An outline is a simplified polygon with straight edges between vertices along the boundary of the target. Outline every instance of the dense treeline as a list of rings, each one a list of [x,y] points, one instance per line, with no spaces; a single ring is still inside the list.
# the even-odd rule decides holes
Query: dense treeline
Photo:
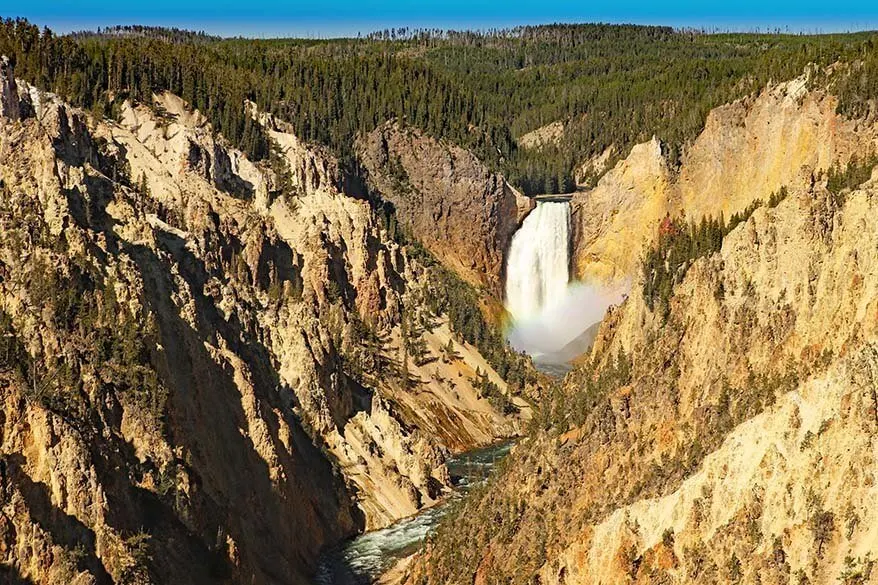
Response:
[[[829,76],[832,91],[839,99],[839,112],[852,118],[866,115],[875,108],[875,100],[878,96],[878,38],[873,37],[865,40],[859,47],[857,51],[847,55],[846,63]]]
[[[878,155],[872,154],[863,159],[862,162],[855,154],[844,168],[837,164],[833,167],[829,169],[826,175],[827,188],[834,196],[838,204],[843,203],[845,190],[852,190],[861,185],[870,179],[874,169],[878,164]]]
[[[487,39],[476,48],[449,43],[430,50],[425,57],[478,92],[490,111],[509,112],[503,117],[515,137],[559,119],[567,124],[559,144],[546,146],[536,153],[521,148],[515,151],[506,170],[513,180],[529,192],[553,189],[574,166],[612,146],[623,155],[631,145],[656,136],[668,144],[667,155],[672,163],[678,162],[682,145],[699,133],[710,109],[763,88],[769,81],[782,81],[800,75],[808,64],[828,65],[839,59],[858,59],[873,45],[870,34],[819,36],[727,34],[711,35],[645,27],[618,27],[596,25],[583,27],[552,27],[552,34]],[[859,92],[860,85],[851,90],[862,100],[874,99],[878,91]]]
[[[220,37],[209,35],[202,31],[196,32],[182,29],[139,25],[119,25],[105,28],[98,27],[95,31],[81,31],[70,33],[72,38],[89,38],[97,36],[111,37],[138,36],[155,38],[170,42],[187,42],[200,41],[204,42],[219,41]]]
[[[572,48],[584,42],[602,39],[624,40],[636,36],[647,39],[658,40],[674,35],[675,31],[672,27],[662,26],[647,26],[627,24],[572,24],[557,23],[548,25],[527,25],[508,28],[491,28],[483,30],[450,30],[435,28],[413,28],[405,27],[386,29],[368,34],[366,39],[380,41],[413,41],[422,46],[430,46],[446,41],[450,41],[457,45],[479,46],[499,40],[521,39],[527,41],[545,41],[559,44],[564,49]]]
[[[235,74],[232,68],[217,67],[217,62],[205,48],[212,45],[185,43],[171,43],[151,36],[91,37],[78,39],[56,36],[48,29],[43,30],[22,20],[6,20],[0,28],[0,52],[13,58],[16,75],[57,94],[76,105],[91,109],[98,116],[113,113],[122,98],[151,103],[152,92],[168,90],[180,95],[195,107],[202,111],[222,134],[254,159],[264,159],[269,153],[269,144],[260,126],[252,121],[245,111],[244,101],[250,94],[248,77]]]
[[[242,105],[246,98],[290,122],[302,138],[331,146],[351,169],[356,170],[352,144],[356,136],[395,116],[433,135],[471,148],[492,167],[503,172],[526,193],[569,191],[575,188],[574,168],[612,145],[618,153],[654,134],[666,142],[669,160],[677,160],[683,144],[700,130],[709,109],[763,87],[767,82],[788,79],[800,74],[809,63],[825,65],[841,60],[854,64],[838,69],[832,80],[846,113],[862,114],[878,94],[878,62],[872,33],[814,36],[767,34],[713,34],[631,25],[550,25],[486,31],[443,31],[427,29],[391,29],[357,39],[315,40],[289,39],[220,39],[199,33],[151,27],[118,27],[60,37],[21,20],[6,20],[0,27],[0,51],[15,59],[17,75],[101,115],[112,115],[121,99],[147,100],[153,91],[168,90],[178,94],[203,112],[219,131],[255,160],[269,156],[270,147],[261,129],[250,121]],[[515,138],[558,119],[566,124],[559,143],[531,150],[517,147]]]
[[[383,52],[348,52],[346,40],[329,46],[329,52],[313,51],[305,43],[244,40],[183,42],[185,38],[176,34],[172,43],[157,33],[60,37],[21,20],[6,20],[0,30],[0,51],[13,59],[17,75],[100,115],[114,112],[114,104],[126,98],[149,103],[153,92],[168,90],[180,96],[203,113],[224,136],[257,161],[268,156],[270,147],[262,129],[246,115],[244,103],[247,99],[293,123],[296,133],[304,139],[330,145],[351,165],[355,134],[371,130],[378,124],[395,117],[473,149],[496,166],[502,154],[513,147],[507,128],[486,122],[487,114],[471,93],[436,74],[426,63]]]

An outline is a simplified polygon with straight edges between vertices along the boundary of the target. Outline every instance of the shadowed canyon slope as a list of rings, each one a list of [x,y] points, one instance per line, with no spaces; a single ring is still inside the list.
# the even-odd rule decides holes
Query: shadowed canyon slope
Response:
[[[508,185],[502,175],[490,172],[473,154],[459,147],[441,142],[422,134],[417,130],[390,121],[360,140],[361,157],[370,181],[376,189],[394,205],[397,218],[404,230],[420,242],[448,267],[458,272],[471,283],[484,286],[498,298],[502,297],[505,254],[514,233],[526,213],[533,208],[533,201],[521,195]]]
[[[251,110],[278,145],[278,161],[257,166],[217,135],[203,117],[170,93],[159,95],[151,108],[124,103],[117,121],[99,121],[22,82],[16,86],[4,67],[0,152],[2,242],[0,246],[0,435],[0,556],[6,573],[41,583],[174,582],[305,583],[320,550],[359,530],[382,526],[437,501],[451,486],[444,460],[452,452],[483,445],[517,432],[519,419],[498,405],[507,386],[477,349],[450,332],[435,269],[391,240],[369,202],[346,188],[346,179],[329,153],[301,144],[279,121]],[[495,391],[491,402],[478,385],[490,382]]]

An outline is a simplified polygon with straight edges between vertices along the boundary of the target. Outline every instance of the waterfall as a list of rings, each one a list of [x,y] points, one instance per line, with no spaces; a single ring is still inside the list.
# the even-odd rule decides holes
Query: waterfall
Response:
[[[514,236],[507,255],[506,276],[506,306],[513,319],[507,334],[509,341],[515,349],[529,353],[548,372],[558,374],[559,370],[547,368],[552,365],[565,364],[590,347],[599,323],[609,305],[620,302],[628,284],[621,284],[613,288],[584,283],[571,283],[569,274],[570,242],[570,207],[568,202],[543,201],[528,215]]]
[[[514,236],[509,250],[506,272],[506,306],[515,321],[522,322],[536,318],[545,310],[551,308],[564,298],[569,280],[569,202],[538,202],[536,206],[526,218]]]

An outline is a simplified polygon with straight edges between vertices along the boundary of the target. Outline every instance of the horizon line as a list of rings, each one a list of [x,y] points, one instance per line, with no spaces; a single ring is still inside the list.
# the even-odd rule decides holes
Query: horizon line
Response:
[[[838,22],[812,23],[731,23],[686,22],[682,18],[675,24],[663,19],[650,20],[630,19],[622,20],[584,19],[524,20],[516,24],[511,21],[498,21],[495,25],[477,21],[469,25],[457,22],[415,23],[407,24],[391,19],[385,24],[364,21],[332,22],[332,27],[318,26],[314,23],[269,23],[255,20],[238,27],[237,32],[229,29],[225,21],[210,21],[198,23],[146,18],[142,20],[125,23],[60,21],[56,22],[23,16],[1,18],[23,19],[42,28],[48,28],[54,33],[63,35],[95,33],[118,27],[138,26],[178,30],[217,37],[226,40],[243,39],[266,40],[357,40],[388,30],[406,29],[410,31],[470,32],[484,34],[494,31],[509,31],[522,27],[535,27],[559,25],[597,25],[657,27],[668,27],[677,32],[692,32],[709,35],[732,34],[753,34],[807,36],[821,36],[878,32],[878,21],[866,20],[840,27]]]

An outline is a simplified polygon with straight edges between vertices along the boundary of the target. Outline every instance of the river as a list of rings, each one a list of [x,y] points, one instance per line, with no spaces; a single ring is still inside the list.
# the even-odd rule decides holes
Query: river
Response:
[[[506,442],[497,445],[464,453],[449,459],[447,465],[455,483],[455,490],[441,503],[383,529],[362,534],[336,548],[327,551],[321,558],[315,578],[316,585],[368,585],[402,559],[414,553],[448,511],[451,504],[473,488],[486,480],[497,463],[507,455],[512,448],[513,442]]]

